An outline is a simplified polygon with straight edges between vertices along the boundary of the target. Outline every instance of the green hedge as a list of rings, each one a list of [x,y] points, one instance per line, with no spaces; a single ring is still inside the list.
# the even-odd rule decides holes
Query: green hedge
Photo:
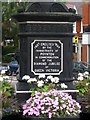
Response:
[[[16,51],[16,46],[3,46],[2,49],[2,55],[7,55],[9,53],[15,53]]]
[[[13,59],[11,57],[7,55],[3,55],[2,58],[2,62],[4,63],[8,63]]]
[[[17,48],[18,47],[12,46],[3,46],[2,49],[2,61],[3,63],[7,63],[11,61],[13,59],[9,56],[7,55],[10,53],[15,53]]]

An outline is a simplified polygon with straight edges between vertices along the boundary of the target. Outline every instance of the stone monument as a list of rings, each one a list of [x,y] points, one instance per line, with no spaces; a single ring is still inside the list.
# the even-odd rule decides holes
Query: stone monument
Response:
[[[20,77],[19,75],[20,86],[23,84],[21,78],[25,75],[29,75],[32,77],[34,77],[40,74],[51,75],[56,76],[60,78],[60,82],[65,82],[68,86],[69,89],[73,89],[72,80],[73,82],[72,67],[73,54],[72,45],[72,39],[74,35],[73,32],[73,24],[76,20],[80,20],[81,18],[81,16],[77,14],[75,14],[75,10],[69,9],[68,10],[67,6],[62,3],[48,2],[31,2],[33,3],[29,3],[29,4],[24,11],[20,12],[15,15],[13,15],[14,19],[16,19],[18,23],[19,27],[19,33],[18,33],[20,40],[20,54],[19,58],[20,68]],[[21,89],[25,90],[25,87]],[[20,87],[18,87],[19,91],[20,89]]]

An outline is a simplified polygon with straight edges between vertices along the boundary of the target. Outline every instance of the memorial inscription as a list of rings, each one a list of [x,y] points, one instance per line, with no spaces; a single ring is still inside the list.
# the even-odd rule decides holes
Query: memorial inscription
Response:
[[[36,75],[42,74],[49,75],[59,75],[63,70],[63,43],[59,40],[34,40],[31,44],[31,71]]]

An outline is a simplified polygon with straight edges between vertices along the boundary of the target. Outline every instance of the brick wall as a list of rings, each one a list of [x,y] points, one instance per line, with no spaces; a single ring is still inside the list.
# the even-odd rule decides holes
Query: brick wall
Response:
[[[83,24],[84,26],[88,26],[86,25],[90,24],[90,3],[84,3],[82,6],[82,16],[83,20],[82,18]]]
[[[82,57],[81,61],[87,62],[87,45],[82,45],[82,56],[81,59]]]

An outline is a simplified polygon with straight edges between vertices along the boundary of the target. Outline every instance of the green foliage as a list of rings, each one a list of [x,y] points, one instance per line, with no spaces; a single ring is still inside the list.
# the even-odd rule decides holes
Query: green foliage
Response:
[[[79,92],[77,99],[80,104],[81,104],[82,112],[90,112],[90,74],[87,72],[83,72],[85,73],[79,73],[78,76],[77,80],[79,80],[75,82],[75,86],[77,90],[78,88]]]
[[[51,89],[54,89],[54,87],[51,87],[47,85],[45,85],[41,87],[39,87],[36,85],[35,87],[30,89],[30,90],[34,91],[45,92]]]
[[[79,90],[79,94],[82,95],[86,95],[84,94],[90,93],[90,75],[85,73],[87,73],[87,72],[79,75],[82,75],[78,77],[78,78],[82,77],[80,78],[84,78],[83,79],[76,82],[75,87]]]
[[[37,85],[30,89],[32,92],[32,94],[30,95],[34,96],[35,92],[35,91],[44,92],[49,91],[49,90],[54,88],[46,85],[45,85],[42,87],[37,87]]]
[[[23,2],[9,2],[11,3],[6,2],[2,2],[2,32],[3,30],[2,35],[2,39],[3,41],[7,39],[13,39],[16,46],[18,46],[18,38],[17,34],[18,30],[16,22],[13,18],[12,20],[12,15],[17,14],[18,9],[23,8],[24,9],[26,7],[27,3]]]
[[[14,91],[14,89],[7,81],[3,81],[2,84],[2,95],[6,96],[7,97],[11,97]]]
[[[14,40],[16,38],[17,39],[16,33],[17,33],[16,23],[13,22],[16,22],[11,20],[11,15],[15,13],[16,13],[17,9],[16,5],[13,3],[14,4],[5,2],[3,3],[2,4],[2,14],[3,12],[2,17],[2,23],[3,21],[2,27],[2,31],[3,31],[2,35],[2,39],[4,40],[13,38]],[[15,6],[13,9],[13,4]],[[14,31],[12,34],[13,29]],[[14,39],[13,37],[14,34]],[[16,7],[16,11],[15,9]]]
[[[7,55],[9,53],[15,53],[16,52],[16,48],[18,47],[15,46],[3,46],[2,49],[2,53],[3,55]]]
[[[16,52],[16,48],[18,47],[15,46],[3,46],[2,49],[2,60],[4,63],[8,63],[9,62],[12,60],[12,57],[7,54],[11,53],[15,53]]]
[[[88,88],[85,86],[87,81],[85,78],[83,81],[79,81],[79,82],[76,86],[76,87],[79,91],[79,94],[83,95],[84,94],[87,92],[88,92]]]
[[[11,57],[7,55],[3,55],[2,58],[3,63],[9,63],[11,61]]]
[[[0,91],[2,94],[1,98],[2,102],[2,111],[3,115],[6,115],[14,113],[19,112],[19,110],[20,108],[18,103],[14,96],[14,87],[12,87],[10,83],[8,81],[4,80],[0,82],[0,84],[2,84],[0,88]]]

